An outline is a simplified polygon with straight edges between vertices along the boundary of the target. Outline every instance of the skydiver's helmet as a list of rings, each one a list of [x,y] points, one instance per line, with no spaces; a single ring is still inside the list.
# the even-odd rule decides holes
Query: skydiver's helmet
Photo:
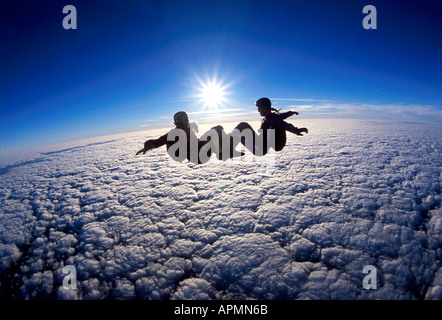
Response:
[[[271,110],[271,103],[270,99],[269,99],[265,97],[261,98],[256,101],[256,105],[258,108],[259,109],[267,110]]]
[[[184,128],[189,127],[189,122],[188,117],[186,112],[182,111],[178,112],[174,115],[174,124],[178,127]]]

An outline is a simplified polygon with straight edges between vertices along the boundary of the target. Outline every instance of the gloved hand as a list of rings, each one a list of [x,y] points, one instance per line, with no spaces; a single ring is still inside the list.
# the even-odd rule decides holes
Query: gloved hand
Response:
[[[141,153],[145,154],[148,151],[153,148],[154,148],[154,147],[151,141],[149,140],[144,143],[144,148],[140,150],[136,153],[136,156]]]
[[[296,133],[297,135],[302,136],[304,135],[302,134],[303,132],[308,133],[308,129],[306,128],[298,128],[298,129]]]

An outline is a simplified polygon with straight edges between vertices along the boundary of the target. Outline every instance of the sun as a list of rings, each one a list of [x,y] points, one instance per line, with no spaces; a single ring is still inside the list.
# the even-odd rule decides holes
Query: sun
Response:
[[[220,104],[225,100],[225,93],[221,85],[216,83],[208,83],[201,88],[201,92],[200,96],[202,101],[204,105],[211,109],[217,109]]]
[[[223,83],[215,78],[206,82],[199,80],[198,92],[197,97],[203,105],[203,110],[218,110],[227,100],[226,96],[228,95],[226,90],[227,86],[222,84]]]

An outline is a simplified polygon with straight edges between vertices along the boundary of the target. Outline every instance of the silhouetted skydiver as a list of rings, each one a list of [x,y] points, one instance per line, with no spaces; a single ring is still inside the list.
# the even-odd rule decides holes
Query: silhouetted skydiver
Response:
[[[202,136],[205,137],[206,141],[198,139],[194,131],[189,122],[187,112],[181,111],[174,114],[174,123],[176,128],[163,135],[157,139],[149,139],[144,144],[144,148],[138,151],[135,155],[143,154],[152,149],[166,145],[169,154],[174,160],[181,161],[185,158],[192,162],[202,164],[200,152],[205,145],[206,149],[201,152],[205,155],[204,162],[207,162],[212,154],[212,150],[216,153],[222,151],[218,149],[218,143],[206,146],[210,142],[213,137],[219,137],[213,135],[214,133],[218,134],[220,126],[214,127]],[[186,141],[186,149],[187,153],[185,157],[179,154],[180,150],[179,148],[175,148],[175,153],[170,154],[169,149],[174,145],[179,142],[179,136],[175,135],[180,133],[179,131],[184,133]],[[170,141],[168,141],[168,135],[175,139]],[[242,154],[238,154],[239,157]],[[180,129],[182,130],[175,130]]]
[[[185,133],[187,141],[187,154],[186,158],[190,161],[190,150],[191,152],[190,144],[191,140],[198,141],[198,152],[204,143],[199,141],[193,129],[191,129],[187,114],[185,111],[179,111],[174,116],[174,123],[176,127],[175,129],[182,129]],[[161,136],[157,139],[151,139],[147,140],[144,144],[144,148],[138,151],[135,155],[139,155],[141,153],[145,154],[149,150],[160,147],[166,145],[167,150],[178,141],[178,137],[175,137],[175,140],[168,141],[168,136],[173,130]],[[179,155],[177,149],[175,156],[178,157]]]
[[[286,131],[302,136],[302,133],[308,133],[308,128],[298,128],[289,123],[284,120],[293,115],[298,115],[299,113],[292,111],[281,113],[272,107],[269,99],[264,97],[257,100],[256,105],[261,116],[263,116],[261,127],[263,136],[260,141],[263,141],[262,145],[257,144],[258,136],[249,123],[243,122],[239,123],[231,134],[231,148],[234,149],[239,142],[240,142],[255,155],[265,155],[271,147],[275,149],[275,151],[281,151],[286,144],[287,137],[286,136]],[[236,145],[233,138],[236,132],[242,133],[246,130],[250,130],[252,134],[252,139],[251,143],[247,143],[246,137],[241,136],[236,139]],[[267,141],[268,129],[274,129],[275,137],[274,146],[268,145]]]

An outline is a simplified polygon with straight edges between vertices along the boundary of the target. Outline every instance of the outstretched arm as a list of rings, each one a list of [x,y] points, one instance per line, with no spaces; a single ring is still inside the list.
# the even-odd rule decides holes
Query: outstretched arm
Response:
[[[291,116],[295,115],[299,115],[299,113],[295,111],[290,111],[282,113],[279,114],[282,119],[286,119]]]
[[[157,139],[153,139],[147,140],[144,144],[144,148],[140,150],[136,153],[136,156],[141,153],[145,154],[148,151],[152,149],[157,148],[167,143],[167,134],[166,134]]]
[[[295,134],[299,136],[303,136],[302,132],[303,133],[308,133],[308,129],[306,128],[298,128],[294,126],[291,124],[284,122],[285,124],[285,130]]]

